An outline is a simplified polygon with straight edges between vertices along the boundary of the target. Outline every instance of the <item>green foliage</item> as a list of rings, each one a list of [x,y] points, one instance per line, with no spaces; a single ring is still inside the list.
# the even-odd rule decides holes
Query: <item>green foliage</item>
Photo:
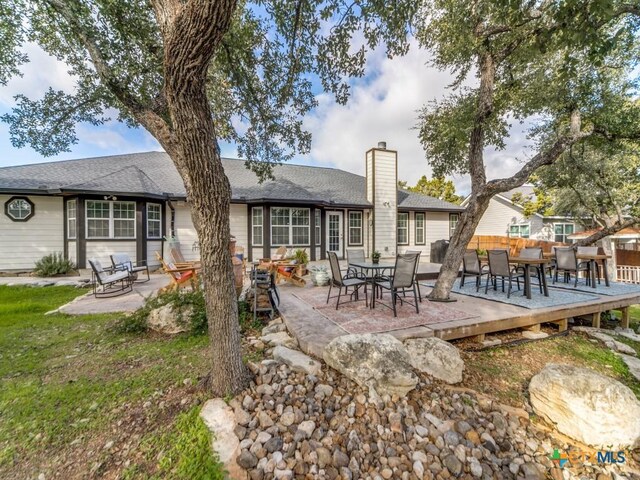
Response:
[[[52,253],[43,257],[39,260],[35,262],[35,267],[34,271],[37,276],[42,277],[52,277],[58,275],[65,275],[73,271],[75,267],[73,263],[69,260],[64,258],[62,253],[56,252],[58,253]]]
[[[379,251],[375,250],[371,253],[371,259],[374,261],[376,261],[380,259],[381,258],[381,254]]]
[[[309,261],[309,256],[305,249],[297,249],[294,254],[294,258],[298,264],[307,264]]]
[[[527,218],[537,213],[544,216],[549,216],[555,214],[554,210],[555,198],[554,194],[550,192],[546,189],[539,186],[533,188],[533,193],[525,196],[520,192],[515,192],[511,197],[512,202],[523,207],[523,215]]]
[[[418,193],[440,199],[458,205],[462,202],[463,198],[455,193],[455,186],[451,180],[447,180],[442,177],[435,177],[430,180],[425,176],[423,175],[418,181],[414,187],[407,186],[407,182],[398,182],[400,187],[412,192]]]
[[[173,430],[164,436],[160,441],[168,450],[159,462],[160,472],[160,477],[186,480],[196,479],[221,480],[225,478],[224,469],[212,452],[211,443],[211,434],[199,415],[202,406],[198,405],[178,416]]]

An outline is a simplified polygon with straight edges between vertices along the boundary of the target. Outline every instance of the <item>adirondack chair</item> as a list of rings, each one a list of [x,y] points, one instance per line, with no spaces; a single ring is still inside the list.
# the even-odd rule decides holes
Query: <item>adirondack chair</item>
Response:
[[[175,246],[170,248],[170,254],[173,261],[172,263],[178,268],[185,268],[189,267],[194,268],[201,268],[201,264],[200,260],[192,261],[186,261],[179,247]]]
[[[296,273],[298,265],[291,262],[285,263],[275,262],[276,272],[276,279],[275,281],[277,285],[282,281],[284,281],[300,287],[306,286],[306,281]]]
[[[161,293],[173,290],[178,290],[186,286],[191,286],[193,290],[199,290],[199,281],[198,274],[199,266],[185,266],[179,267],[170,262],[166,262],[158,252],[156,252],[156,257],[160,262],[163,270],[171,280],[170,284],[160,289]]]

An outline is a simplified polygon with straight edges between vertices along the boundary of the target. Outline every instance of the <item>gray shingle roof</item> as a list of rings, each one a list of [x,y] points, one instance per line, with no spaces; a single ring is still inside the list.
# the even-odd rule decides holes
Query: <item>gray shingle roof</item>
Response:
[[[184,198],[186,194],[182,180],[168,155],[162,151],[63,161],[0,168],[0,191],[30,192],[63,191],[73,191],[146,195]],[[286,164],[274,167],[274,180],[268,180],[260,184],[256,175],[245,167],[245,161],[224,158],[223,165],[232,187],[232,198],[237,201],[255,202],[260,200],[311,203],[323,205],[352,206],[371,206],[366,199],[365,177],[337,169]],[[460,211],[461,207],[435,198],[399,190],[398,197],[399,208],[434,210]]]

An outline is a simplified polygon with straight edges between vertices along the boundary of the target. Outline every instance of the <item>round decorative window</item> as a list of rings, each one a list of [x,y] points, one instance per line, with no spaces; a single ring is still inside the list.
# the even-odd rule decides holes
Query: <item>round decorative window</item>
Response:
[[[35,211],[34,205],[27,197],[11,197],[5,204],[5,214],[14,221],[27,221],[34,215]]]

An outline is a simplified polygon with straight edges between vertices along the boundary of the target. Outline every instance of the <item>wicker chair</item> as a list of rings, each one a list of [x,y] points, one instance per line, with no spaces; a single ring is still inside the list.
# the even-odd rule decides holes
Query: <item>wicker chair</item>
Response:
[[[419,260],[419,254],[397,254],[393,277],[388,280],[377,280],[375,283],[375,288],[390,291],[391,295],[391,306],[380,302],[382,305],[392,309],[395,317],[397,317],[397,311],[396,306],[398,299],[402,302],[407,301],[400,297],[400,294],[413,293],[414,299],[414,304],[408,303],[416,308],[416,313],[419,313],[418,300],[418,296],[415,279],[416,265]],[[373,305],[375,308],[375,295],[373,295]]]
[[[524,277],[525,275],[521,268],[517,267],[511,267],[509,263],[509,256],[507,251],[503,250],[489,250],[488,255],[489,269],[487,275],[487,281],[485,287],[485,295],[488,291],[489,282],[493,281],[494,290],[497,290],[497,279],[502,278],[502,290],[504,293],[505,283],[505,279],[508,279],[508,283],[507,298],[510,298],[513,280],[515,279],[519,290],[520,286],[519,279]]]
[[[367,294],[367,287],[368,283],[363,274],[358,272],[351,268],[347,269],[347,274],[343,276],[340,267],[339,261],[336,253],[327,251],[327,254],[330,262],[331,272],[331,278],[329,291],[327,297],[327,305],[329,302],[330,298],[336,298],[330,296],[332,288],[335,287],[339,289],[338,296],[337,294],[336,311],[340,304],[340,300],[343,294],[342,290],[344,289],[344,295],[349,295],[348,289],[353,288],[351,295],[352,299],[355,295],[355,301],[359,300],[358,295],[360,288],[364,285],[365,302],[368,307]]]

